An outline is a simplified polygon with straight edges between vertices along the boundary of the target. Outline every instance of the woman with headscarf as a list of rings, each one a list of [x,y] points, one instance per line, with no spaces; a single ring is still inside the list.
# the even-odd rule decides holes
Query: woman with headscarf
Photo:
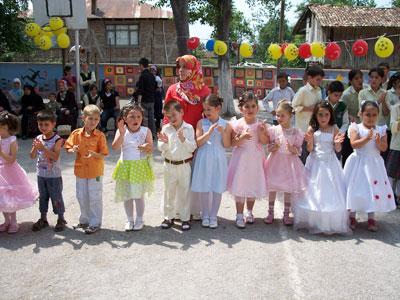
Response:
[[[181,57],[178,57],[176,61],[179,72],[179,82],[172,85],[168,88],[165,98],[164,103],[167,103],[172,100],[178,101],[183,107],[184,111],[184,115],[183,117],[184,121],[190,124],[195,128],[196,128],[197,123],[202,117],[203,106],[202,105],[203,100],[210,94],[210,90],[204,83],[201,65],[197,58],[191,55],[185,55]],[[165,117],[164,123],[168,123],[168,121]]]
[[[24,94],[21,99],[21,109],[22,117],[21,124],[22,138],[25,139],[28,137],[32,137],[37,135],[38,133],[36,118],[37,113],[45,108],[42,97],[36,93],[34,88],[30,85],[24,85]]]
[[[61,105],[60,113],[58,117],[58,125],[71,125],[71,131],[75,130],[77,125],[78,111],[78,106],[75,99],[75,95],[68,88],[68,83],[64,80],[58,80],[58,91],[56,99]]]
[[[10,99],[9,100],[11,109],[14,114],[18,116],[20,114],[22,106],[21,105],[21,99],[24,93],[22,89],[21,82],[19,78],[14,78],[13,83],[13,88],[9,90]]]

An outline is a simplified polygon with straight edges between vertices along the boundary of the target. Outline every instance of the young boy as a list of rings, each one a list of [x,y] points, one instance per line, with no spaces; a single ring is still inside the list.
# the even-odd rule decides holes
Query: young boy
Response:
[[[80,206],[81,214],[78,224],[73,229],[83,228],[86,234],[92,234],[99,230],[102,222],[102,178],[104,171],[104,157],[108,155],[108,149],[105,134],[96,129],[100,121],[100,111],[98,107],[94,105],[89,105],[84,108],[82,118],[84,123],[84,127],[73,131],[66,142],[64,147],[68,153],[76,153],[75,167],[74,171],[76,178],[76,196]]]
[[[293,98],[292,105],[296,113],[295,118],[295,127],[300,129],[304,132],[306,132],[315,106],[318,102],[322,101],[322,92],[320,86],[322,82],[324,75],[324,71],[320,66],[316,65],[312,65],[307,68],[307,84],[299,89]],[[302,149],[301,159],[304,164],[308,155],[306,148],[306,142],[304,142]]]
[[[272,89],[263,100],[263,104],[265,109],[272,114],[273,118],[273,123],[274,125],[278,125],[276,118],[276,113],[275,111],[277,107],[278,102],[283,99],[285,99],[291,102],[294,96],[294,92],[291,87],[288,86],[288,75],[283,72],[278,74],[277,78],[278,84],[279,86]],[[269,101],[272,101],[273,107],[271,112],[271,110],[269,105]]]
[[[349,125],[349,118],[347,106],[344,102],[340,100],[344,91],[344,85],[339,81],[332,81],[328,86],[328,95],[326,99],[331,105],[333,109],[334,115],[335,123],[338,127],[341,133],[346,133]]]
[[[38,112],[37,116],[38,128],[41,134],[34,139],[30,155],[31,159],[37,159],[37,176],[39,195],[39,208],[41,215],[40,219],[32,226],[32,231],[39,231],[44,228],[49,226],[47,219],[49,197],[51,199],[53,211],[58,217],[56,225],[54,229],[56,232],[63,231],[67,222],[65,221],[64,216],[65,208],[62,195],[63,184],[61,175],[60,154],[63,142],[62,138],[57,134],[53,132],[56,125],[56,116],[52,111],[48,110]]]
[[[192,126],[183,121],[183,109],[180,103],[175,101],[171,101],[164,105],[165,114],[170,123],[164,126],[158,136],[158,147],[161,152],[165,160],[164,165],[164,220],[161,225],[162,228],[167,229],[173,225],[176,213],[179,213],[182,222],[181,226],[183,231],[190,230],[190,203],[189,194],[191,171],[191,162],[193,153],[196,148],[196,144],[194,136],[194,130]]]
[[[49,96],[49,102],[44,106],[46,106],[46,110],[50,110],[51,111],[55,114],[57,115],[60,113],[61,109],[61,103],[57,102],[56,99],[56,94],[54,93],[50,93]]]

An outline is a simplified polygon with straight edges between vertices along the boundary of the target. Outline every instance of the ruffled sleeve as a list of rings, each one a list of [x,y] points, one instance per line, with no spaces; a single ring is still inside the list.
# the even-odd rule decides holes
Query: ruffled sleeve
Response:
[[[352,122],[349,127],[348,134],[349,139],[350,137],[350,131],[354,131],[358,133],[359,133],[359,129],[357,123],[353,122]]]

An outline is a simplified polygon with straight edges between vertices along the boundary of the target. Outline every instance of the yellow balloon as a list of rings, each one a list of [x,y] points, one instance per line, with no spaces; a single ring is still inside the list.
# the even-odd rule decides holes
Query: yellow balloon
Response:
[[[295,44],[291,43],[286,46],[284,53],[285,58],[289,61],[295,60],[298,56],[299,51],[298,48]]]
[[[33,37],[39,34],[40,34],[41,30],[40,26],[38,24],[34,23],[27,23],[25,27],[25,32],[28,36]]]
[[[382,58],[386,58],[392,55],[394,48],[393,42],[388,38],[384,37],[380,37],[375,44],[375,45],[374,49],[377,56]]]
[[[323,57],[325,54],[325,47],[322,43],[318,42],[315,42],[311,43],[311,52],[312,56],[319,58]]]
[[[70,39],[68,35],[66,34],[61,34],[57,36],[57,43],[60,48],[68,48],[70,44]]]
[[[42,29],[42,34],[45,35],[50,36],[48,37],[52,38],[54,34],[53,35],[52,29],[48,26],[44,26]]]
[[[54,31],[54,34],[58,36],[58,35],[62,34],[66,34],[67,33],[67,29],[66,27],[62,27],[61,29]]]
[[[214,44],[214,51],[217,55],[222,56],[226,54],[227,50],[227,46],[225,42],[218,40],[216,40]]]
[[[271,44],[268,48],[268,54],[272,59],[277,60],[282,56],[282,54],[281,47],[277,44]]]
[[[240,46],[239,51],[240,55],[245,58],[251,57],[253,53],[253,50],[250,44],[246,43],[242,43]]]
[[[38,47],[42,50],[49,50],[52,46],[52,44],[51,39],[47,36],[46,35],[42,35],[39,40],[39,44]]]
[[[49,25],[52,30],[54,31],[58,30],[64,26],[64,21],[59,17],[51,17],[49,21]]]
[[[36,35],[33,39],[34,43],[37,47],[40,47],[40,40],[43,35],[39,34],[40,35]]]

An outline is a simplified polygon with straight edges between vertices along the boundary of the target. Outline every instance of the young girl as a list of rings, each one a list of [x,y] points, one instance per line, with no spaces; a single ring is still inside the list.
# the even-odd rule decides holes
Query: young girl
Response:
[[[196,153],[192,175],[192,179],[191,190],[199,195],[197,198],[201,200],[202,208],[202,226],[214,229],[218,227],[217,219],[217,215],[221,200],[222,194],[226,189],[227,173],[227,160],[224,147],[230,147],[231,141],[231,129],[228,123],[219,117],[223,99],[212,94],[207,97],[203,103],[203,112],[206,118],[199,121],[196,128],[196,140],[198,148]],[[212,198],[211,205],[209,200],[210,196]]]
[[[16,138],[13,134],[17,133],[18,127],[18,121],[17,117],[5,111],[0,113],[0,212],[3,212],[4,219],[4,223],[0,225],[0,232],[17,233],[19,228],[18,227],[16,217],[16,211],[22,209],[32,206],[38,197],[38,192],[36,187],[29,180],[26,173],[16,161],[16,156],[18,148]]]
[[[143,217],[145,204],[144,203],[144,197],[146,193],[150,193],[153,189],[154,176],[151,164],[151,155],[153,148],[153,143],[151,131],[148,128],[141,126],[143,120],[144,112],[142,108],[137,104],[125,106],[122,110],[120,119],[118,122],[118,129],[112,145],[113,150],[121,149],[121,155],[113,174],[113,179],[116,180],[116,187],[115,202],[124,202],[124,206],[128,221],[125,227],[125,231],[138,231],[142,229],[144,225]],[[136,222],[134,222],[133,213],[133,201],[135,201],[136,207]]]
[[[329,102],[325,101],[316,105],[310,122],[310,126],[306,134],[305,139],[307,143],[307,149],[310,153],[306,162],[306,168],[308,180],[308,187],[304,196],[297,200],[294,206],[294,222],[295,228],[305,228],[309,229],[310,233],[322,233],[326,234],[343,233],[349,233],[348,220],[348,213],[346,207],[346,186],[343,171],[340,163],[335,153],[339,153],[344,139],[344,135],[335,124],[333,113],[333,108]]]
[[[294,111],[289,102],[285,100],[281,100],[278,104],[276,115],[277,121],[279,125],[268,128],[270,143],[268,149],[271,153],[268,157],[266,163],[266,168],[267,188],[269,192],[269,205],[268,216],[263,220],[267,224],[272,224],[274,219],[274,205],[277,192],[284,192],[284,202],[283,223],[286,225],[292,225],[293,221],[289,216],[292,197],[294,194],[301,193],[306,187],[306,179],[304,166],[299,157],[302,147],[304,136],[301,130],[291,127],[291,119]]]
[[[266,197],[267,193],[264,166],[265,156],[262,144],[267,144],[269,140],[265,124],[257,119],[258,105],[258,101],[251,92],[245,92],[239,101],[239,107],[243,117],[232,124],[232,144],[233,148],[232,157],[229,163],[227,186],[228,190],[235,198],[237,214],[236,219],[236,226],[239,228],[245,228],[245,223],[254,224],[254,217],[252,213],[254,203],[256,198]],[[247,213],[246,220],[244,220],[243,213],[245,201],[247,205]]]
[[[380,152],[386,151],[387,147],[386,126],[376,126],[378,120],[379,110],[378,102],[373,101],[363,101],[361,104],[361,124],[352,123],[349,129],[349,136],[352,146],[355,151],[346,162],[344,170],[345,179],[347,186],[347,207],[350,211],[350,227],[354,230],[357,224],[356,217],[356,211],[368,213],[368,230],[373,231],[377,230],[376,223],[374,217],[374,212],[387,212],[395,209],[395,205],[393,193]]]

